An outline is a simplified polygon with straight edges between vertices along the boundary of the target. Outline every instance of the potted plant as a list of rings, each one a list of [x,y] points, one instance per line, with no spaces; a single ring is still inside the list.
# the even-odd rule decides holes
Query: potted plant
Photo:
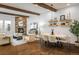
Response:
[[[77,43],[79,43],[79,22],[78,21],[74,21],[74,23],[70,26],[70,30],[77,38],[76,44]]]

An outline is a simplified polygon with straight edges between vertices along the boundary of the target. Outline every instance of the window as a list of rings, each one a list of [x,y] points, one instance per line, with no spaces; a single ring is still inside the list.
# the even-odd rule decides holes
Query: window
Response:
[[[0,20],[0,33],[4,32],[3,31],[3,20]]]
[[[11,21],[7,20],[5,20],[5,26],[4,24],[5,30],[6,32],[10,32],[11,28]]]

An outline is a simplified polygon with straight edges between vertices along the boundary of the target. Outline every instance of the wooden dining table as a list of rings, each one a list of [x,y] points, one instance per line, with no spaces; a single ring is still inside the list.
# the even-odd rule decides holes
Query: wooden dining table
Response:
[[[67,38],[67,36],[66,35],[62,35],[54,34],[55,35],[47,34],[41,34],[43,35],[48,37],[48,38],[52,37],[56,37],[56,39],[54,43],[58,43],[56,44],[61,45],[63,43],[71,43],[67,41],[69,40],[65,38]],[[49,39],[47,41],[51,42],[49,40]],[[53,42],[52,41],[52,43],[53,43]]]
[[[41,34],[49,37],[51,37],[62,38],[59,40],[65,40],[67,36],[65,35],[53,34],[55,35],[47,34]]]

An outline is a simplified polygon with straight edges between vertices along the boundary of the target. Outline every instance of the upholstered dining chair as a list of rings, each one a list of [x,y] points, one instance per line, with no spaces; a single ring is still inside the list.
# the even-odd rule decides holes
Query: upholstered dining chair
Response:
[[[49,41],[48,40],[48,36],[46,35],[41,35],[41,47],[48,47]]]
[[[49,36],[49,42],[57,42],[56,37],[54,36]]]
[[[56,46],[57,40],[55,36],[49,36],[50,48],[52,46]]]

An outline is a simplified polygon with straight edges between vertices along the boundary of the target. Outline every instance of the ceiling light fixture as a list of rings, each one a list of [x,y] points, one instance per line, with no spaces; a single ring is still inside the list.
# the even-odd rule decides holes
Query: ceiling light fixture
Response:
[[[39,5],[35,4],[33,5],[37,7]]]
[[[68,3],[65,5],[70,6],[70,4]]]

